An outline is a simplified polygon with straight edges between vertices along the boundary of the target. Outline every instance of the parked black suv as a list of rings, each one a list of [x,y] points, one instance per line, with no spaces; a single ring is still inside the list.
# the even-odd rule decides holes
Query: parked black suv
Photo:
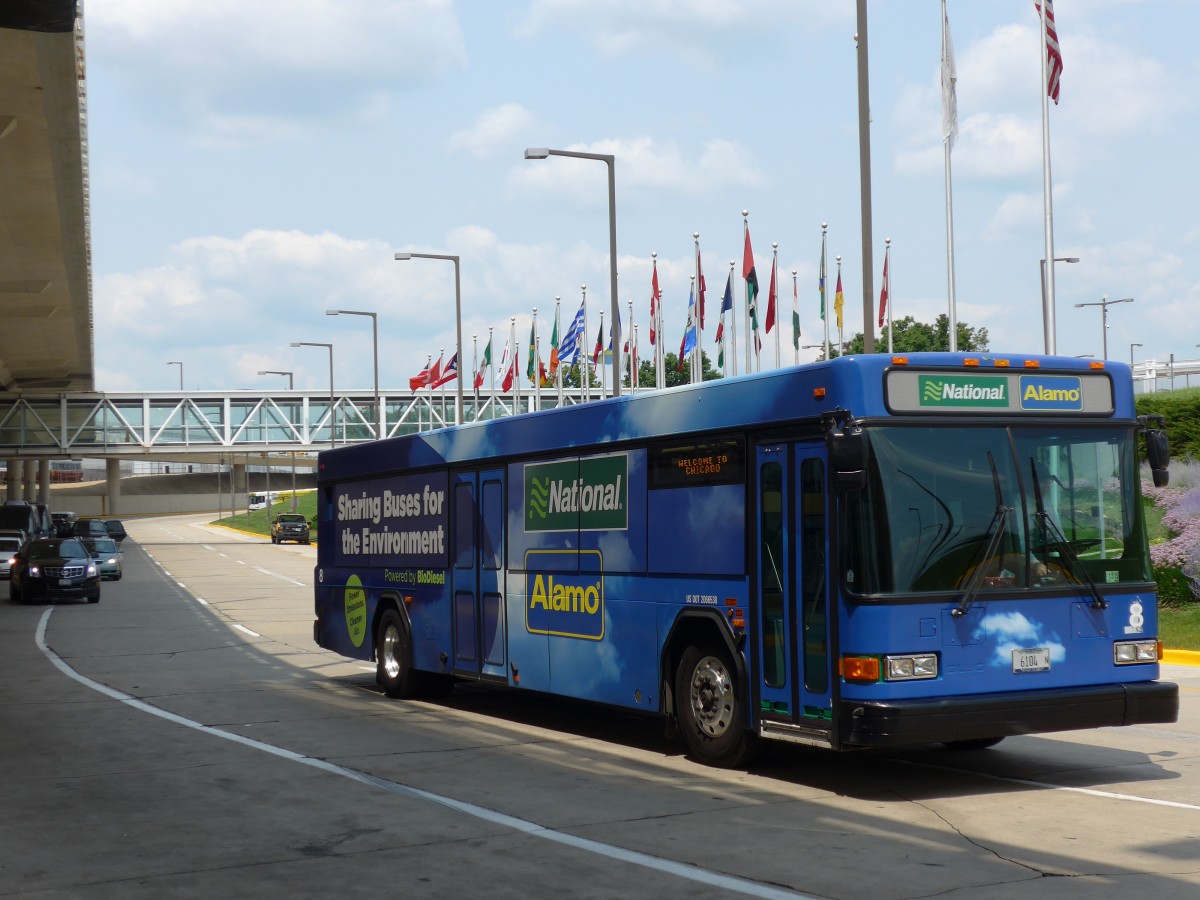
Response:
[[[310,544],[310,535],[308,522],[302,514],[296,513],[281,513],[274,518],[271,525],[271,538],[273,545],[289,540],[304,544]]]
[[[124,525],[120,520],[114,519],[104,519],[104,524],[107,530],[108,536],[114,539],[118,545],[124,540],[127,535]]]

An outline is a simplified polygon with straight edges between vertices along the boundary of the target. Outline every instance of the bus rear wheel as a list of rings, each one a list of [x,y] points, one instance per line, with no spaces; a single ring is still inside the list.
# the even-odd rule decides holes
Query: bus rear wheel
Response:
[[[411,668],[412,661],[407,632],[399,613],[393,609],[388,609],[381,614],[376,636],[377,680],[389,697],[398,698],[409,698],[417,695],[421,675]]]
[[[681,734],[691,755],[705,764],[717,767],[737,767],[749,761],[756,747],[755,735],[744,727],[745,715],[735,671],[725,652],[714,647],[689,646],[682,655],[675,677],[675,706]]]

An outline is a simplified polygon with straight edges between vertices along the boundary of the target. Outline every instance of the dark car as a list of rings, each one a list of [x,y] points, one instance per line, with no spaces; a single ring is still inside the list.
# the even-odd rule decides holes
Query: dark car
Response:
[[[73,525],[72,534],[75,537],[86,538],[104,538],[111,537],[103,519],[86,517],[77,519]]]
[[[104,519],[104,524],[108,534],[112,538],[119,544],[124,540],[127,535],[124,525],[120,520],[114,519]]]
[[[271,525],[271,538],[273,545],[287,541],[295,541],[302,544],[310,544],[310,534],[308,522],[302,514],[296,513],[282,513],[275,517]]]
[[[80,538],[90,552],[99,572],[101,579],[121,580],[123,574],[122,565],[123,554],[118,545],[116,540],[112,538]]]
[[[35,600],[84,599],[91,604],[100,600],[100,578],[98,568],[81,539],[73,538],[39,538],[27,542],[13,558],[10,574],[10,599],[14,602],[29,602]]]
[[[24,536],[16,533],[8,534],[0,533],[0,579],[8,579],[10,575],[11,564],[19,549],[24,542]]]
[[[66,511],[68,512],[56,512],[52,513],[52,520],[54,528],[53,536],[64,537],[68,537],[72,535],[74,522],[78,519],[74,512]]]
[[[0,506],[0,530],[19,530],[31,537],[40,536],[41,526],[40,516],[34,506],[25,501],[9,501]]]

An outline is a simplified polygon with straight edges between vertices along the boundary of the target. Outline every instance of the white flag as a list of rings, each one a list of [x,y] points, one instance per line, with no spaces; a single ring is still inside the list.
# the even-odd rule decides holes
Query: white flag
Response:
[[[952,44],[947,13],[946,0],[942,0],[943,21],[942,30],[941,82],[942,94],[942,127],[943,139],[952,148],[957,137],[956,74]]]

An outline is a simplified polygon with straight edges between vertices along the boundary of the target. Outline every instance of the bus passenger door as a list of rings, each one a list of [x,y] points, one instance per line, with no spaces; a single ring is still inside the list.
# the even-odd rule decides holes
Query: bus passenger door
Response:
[[[831,685],[828,631],[826,566],[827,528],[824,444],[818,443],[759,445],[756,460],[756,548],[758,688],[760,718],[765,733],[808,743],[828,744],[831,728]]]
[[[451,552],[452,603],[454,656],[451,669],[455,674],[506,678],[506,649],[503,592],[503,558],[504,486],[502,470],[456,473],[453,483],[454,521]]]

